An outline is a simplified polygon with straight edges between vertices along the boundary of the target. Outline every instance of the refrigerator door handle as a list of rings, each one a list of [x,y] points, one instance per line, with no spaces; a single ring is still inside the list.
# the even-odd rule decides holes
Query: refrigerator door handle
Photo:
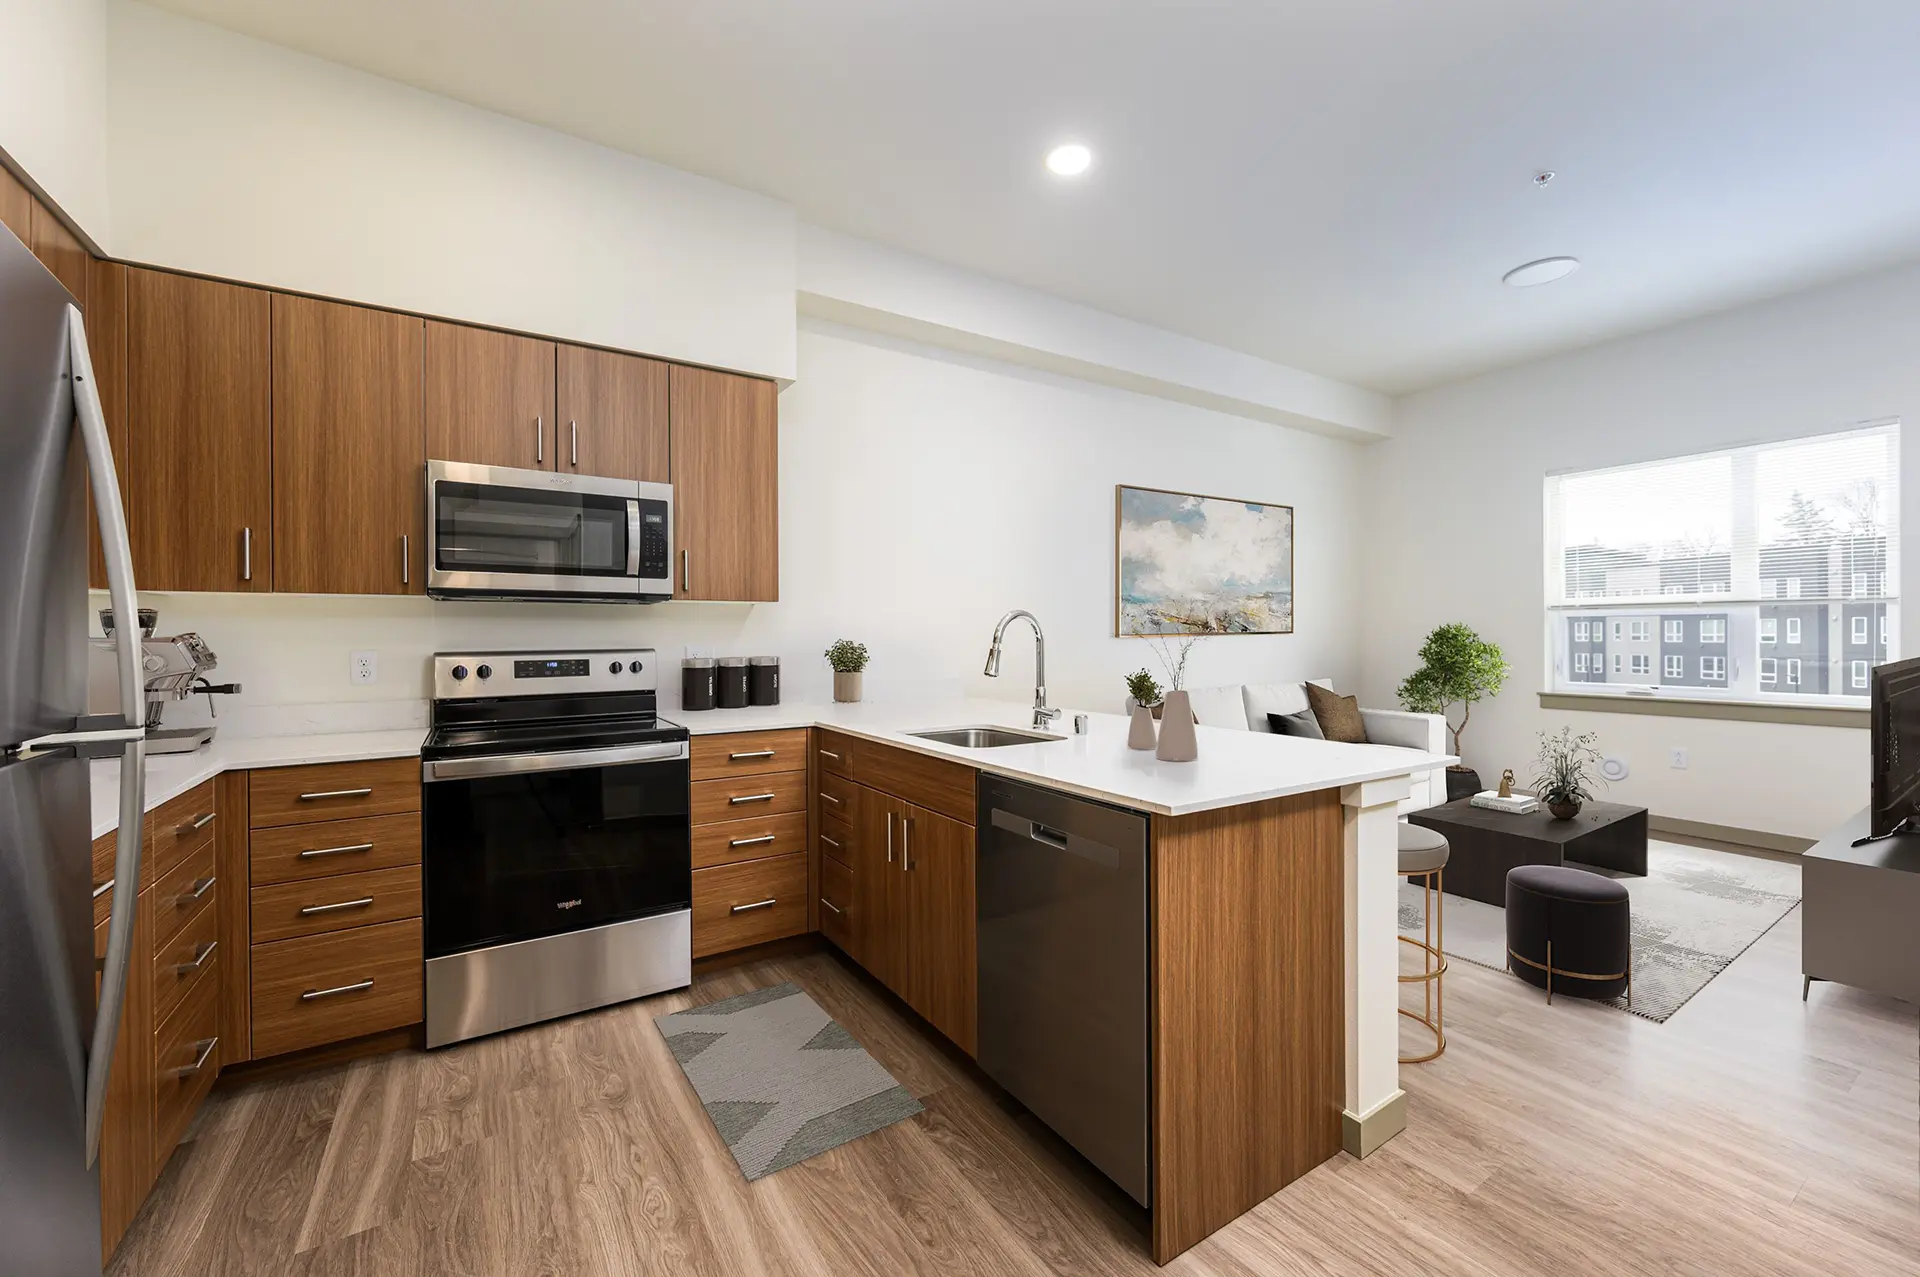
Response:
[[[68,306],[68,345],[76,416],[86,456],[112,605],[118,621],[113,635],[122,719],[129,733],[144,722],[139,658],[136,595],[126,516],[80,309]],[[110,1066],[121,1020],[140,879],[145,789],[144,770],[146,748],[143,731],[125,740],[120,771],[119,820],[113,896],[99,998],[87,1064],[85,1095],[85,1162],[90,1168],[98,1158]]]

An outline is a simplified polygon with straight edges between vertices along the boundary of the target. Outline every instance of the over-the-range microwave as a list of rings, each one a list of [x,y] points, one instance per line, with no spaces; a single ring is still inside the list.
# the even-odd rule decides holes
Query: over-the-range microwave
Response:
[[[439,598],[622,602],[657,602],[672,598],[672,488],[667,484],[444,461],[427,462],[428,595]]]

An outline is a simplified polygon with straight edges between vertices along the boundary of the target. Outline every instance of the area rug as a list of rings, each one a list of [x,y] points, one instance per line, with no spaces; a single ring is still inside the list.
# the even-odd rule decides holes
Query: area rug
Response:
[[[1651,841],[1646,878],[1594,869],[1623,882],[1629,893],[1632,918],[1632,1007],[1622,997],[1602,1003],[1663,1023],[1800,902],[1800,867],[1794,863]],[[1445,901],[1445,950],[1449,956],[1496,970],[1506,969],[1504,908],[1449,895]],[[1399,930],[1408,936],[1422,934],[1422,890],[1403,878],[1399,890]]]
[[[921,1112],[924,1107],[806,994],[789,982],[656,1018],[655,1023],[746,1179],[752,1181]]]

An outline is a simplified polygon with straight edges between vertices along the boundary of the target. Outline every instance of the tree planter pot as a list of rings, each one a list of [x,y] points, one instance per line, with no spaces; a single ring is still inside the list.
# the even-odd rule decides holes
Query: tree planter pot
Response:
[[[1552,817],[1557,820],[1570,820],[1577,816],[1583,805],[1578,802],[1556,802],[1548,804],[1548,809]]]
[[[859,702],[862,698],[863,673],[859,671],[849,672],[835,671],[834,676],[834,701],[846,703]]]
[[[1470,768],[1462,767],[1449,767],[1446,771],[1447,801],[1454,801],[1465,798],[1469,798],[1482,791],[1483,787],[1477,772]]]

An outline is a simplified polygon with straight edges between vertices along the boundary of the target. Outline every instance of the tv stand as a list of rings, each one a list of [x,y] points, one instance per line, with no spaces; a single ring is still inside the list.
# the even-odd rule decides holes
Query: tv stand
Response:
[[[1850,845],[1857,848],[1913,833],[1913,817],[1909,816],[1901,819],[1888,833],[1855,838]]]
[[[1866,838],[1869,814],[1864,810],[1802,856],[1803,932],[1803,1000],[1814,980],[1841,982],[1920,1004],[1920,833],[1897,832],[1877,839]]]

